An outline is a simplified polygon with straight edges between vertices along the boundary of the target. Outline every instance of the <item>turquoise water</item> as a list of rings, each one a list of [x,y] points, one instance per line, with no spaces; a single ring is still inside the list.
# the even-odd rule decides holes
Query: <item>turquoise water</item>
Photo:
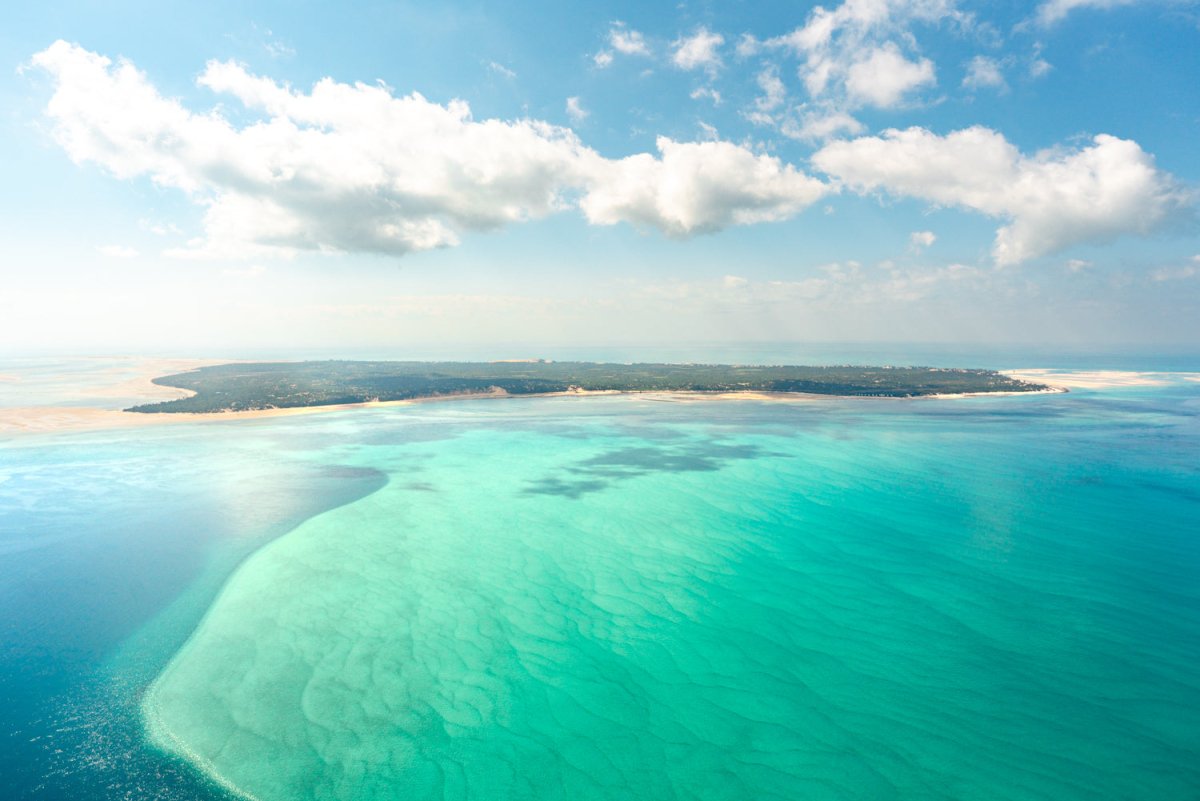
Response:
[[[114,797],[137,787],[137,797],[183,798],[234,793],[256,798],[699,799],[1195,799],[1200,781],[1200,384],[1181,380],[1165,387],[954,401],[662,402],[630,397],[453,402],[214,426],[25,440],[3,448],[0,523],[26,568],[84,598],[58,611],[113,603],[110,592],[86,593],[88,580],[115,587],[136,574],[158,589],[92,647],[79,672],[114,699],[98,709],[81,765],[69,747],[21,797]],[[111,556],[102,566],[56,575],[66,555],[86,545]],[[5,562],[0,588],[24,587]],[[124,514],[128,525],[105,535],[111,516]],[[48,639],[48,665],[65,645]],[[118,767],[113,741],[134,767]]]

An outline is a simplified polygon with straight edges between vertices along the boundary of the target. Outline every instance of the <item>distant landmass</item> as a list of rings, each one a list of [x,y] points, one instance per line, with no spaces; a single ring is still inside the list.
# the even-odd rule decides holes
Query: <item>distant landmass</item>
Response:
[[[191,397],[132,407],[126,411],[148,413],[200,413],[305,407],[487,394],[532,395],[579,392],[805,393],[838,396],[913,397],[946,394],[1047,391],[1049,386],[1018,380],[991,370],[929,367],[804,366],[693,364],[625,364],[533,360],[484,362],[327,361],[268,363],[234,363],[207,367],[153,379],[157,385],[182,388],[196,393]]]

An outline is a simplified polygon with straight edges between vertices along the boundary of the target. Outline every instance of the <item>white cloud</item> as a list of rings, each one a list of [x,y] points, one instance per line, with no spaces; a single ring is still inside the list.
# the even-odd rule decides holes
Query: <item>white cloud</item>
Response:
[[[1049,73],[1054,67],[1047,61],[1039,57],[1030,62],[1029,73],[1031,77],[1039,78]]]
[[[787,34],[758,43],[758,47],[785,51],[801,59],[799,73],[810,96],[834,104],[834,111],[847,111],[867,104],[890,108],[903,101],[909,93],[936,83],[933,62],[919,56],[911,29],[915,23],[935,24],[948,18],[965,24],[968,18],[955,8],[956,0],[846,0],[832,11],[819,5],[812,11],[804,25]]]
[[[515,79],[517,76],[516,72],[502,64],[492,60],[488,65],[488,70],[507,79]]]
[[[1200,253],[1191,259],[1191,263],[1176,267],[1166,267],[1155,270],[1151,274],[1151,279],[1156,282],[1184,280],[1200,276]]]
[[[602,69],[611,66],[615,59],[615,53],[648,57],[652,54],[643,34],[639,31],[628,29],[623,21],[615,21],[610,28],[607,39],[608,49],[602,49],[593,55],[592,59],[596,67]]]
[[[1048,27],[1064,19],[1068,14],[1077,9],[1087,8],[1106,9],[1132,4],[1137,0],[1048,0],[1040,5],[1035,13],[1035,17],[1040,25]]]
[[[748,33],[743,33],[739,38],[735,46],[735,52],[739,58],[747,58],[760,52],[762,48],[762,43],[757,40],[754,36]]]
[[[1069,259],[1066,264],[1068,271],[1072,273],[1080,273],[1092,267],[1093,262],[1081,259]]]
[[[567,115],[573,122],[578,123],[584,121],[591,113],[582,107],[578,96],[572,96],[567,98],[565,107]]]
[[[978,126],[939,136],[921,128],[885,131],[882,136],[831,143],[812,156],[813,165],[860,192],[881,191],[974,210],[1008,222],[998,230],[992,253],[998,265],[1014,264],[1077,244],[1106,242],[1124,234],[1149,234],[1184,209],[1191,200],[1171,176],[1157,169],[1152,158],[1134,142],[1103,134],[1094,137],[1091,145],[1074,151],[1058,149],[1025,156],[995,131]]]
[[[656,226],[673,236],[716,230],[727,225],[779,219],[796,212],[826,191],[825,185],[790,166],[727,142],[681,143],[659,140],[660,157],[648,153],[610,161],[584,145],[571,130],[535,120],[474,120],[465,101],[436,104],[415,93],[397,98],[387,86],[319,81],[306,93],[253,74],[234,62],[209,62],[198,85],[239,100],[255,120],[235,125],[218,110],[195,112],[162,95],[137,68],[60,41],[33,57],[33,63],[53,76],[55,90],[46,107],[56,140],[75,163],[95,163],[118,178],[147,177],[160,186],[177,188],[205,207],[205,235],[172,254],[207,258],[287,256],[301,250],[397,254],[455,245],[463,232],[492,229],[578,206],[598,225],[624,221]]]
[[[781,132],[792,138],[807,141],[820,141],[834,138],[843,134],[856,135],[864,131],[865,127],[858,120],[844,112],[805,112],[794,118],[786,119],[781,126]]]
[[[787,95],[786,87],[778,75],[778,71],[774,66],[769,66],[760,72],[756,79],[757,83],[763,94],[755,100],[755,108],[761,112],[771,112],[783,104]]]
[[[109,245],[99,246],[95,249],[103,255],[110,258],[127,259],[134,258],[139,255],[139,251],[132,247],[111,244]]]
[[[910,233],[910,247],[914,252],[918,252],[933,245],[936,241],[937,237],[932,231],[918,231]]]
[[[756,125],[774,126],[780,123],[777,117],[780,107],[784,105],[787,95],[787,90],[785,85],[779,77],[777,68],[773,65],[768,65],[757,74],[756,81],[762,93],[755,99],[751,108],[743,111],[742,115],[749,121]]]
[[[609,31],[609,43],[614,50],[627,55],[637,55],[650,56],[650,51],[642,33],[626,28],[623,23],[617,22]]]
[[[1001,91],[1005,91],[1007,86],[1000,63],[996,60],[982,55],[977,55],[967,64],[967,71],[962,82],[962,86],[971,90],[978,90],[984,88],[994,88]]]
[[[729,142],[680,143],[661,136],[657,141],[660,158],[643,153],[608,163],[580,204],[589,221],[598,224],[610,224],[624,220],[659,228],[673,237],[718,230],[731,225],[783,220],[818,200],[829,189],[826,185],[771,156],[755,154]]]
[[[712,102],[714,106],[720,105],[722,101],[722,96],[719,91],[711,87],[698,87],[689,94],[690,98],[694,100],[708,99]]]
[[[747,33],[740,40],[736,49],[741,58],[767,51],[798,59],[797,74],[809,99],[782,111],[771,105],[776,96],[768,90],[742,115],[757,125],[776,126],[785,136],[806,141],[818,141],[846,134],[859,134],[864,126],[852,115],[864,106],[891,109],[913,102],[922,90],[937,84],[935,63],[920,55],[913,29],[919,24],[931,25],[949,21],[964,27],[974,24],[970,16],[956,10],[956,0],[847,0],[832,10],[819,5],[811,11],[805,24],[786,34],[759,41]],[[769,64],[761,75],[770,75],[780,76],[779,64]]]
[[[911,93],[917,89],[935,83],[933,63],[927,58],[911,61],[904,57],[894,43],[888,42],[872,51],[869,56],[851,65],[847,71],[845,83],[847,93],[852,102],[872,105],[882,108],[890,108],[899,104]]]
[[[702,68],[713,70],[721,65],[718,49],[725,41],[722,35],[711,32],[705,27],[700,27],[692,36],[679,38],[672,43],[673,50],[672,61],[677,67],[687,70]]]

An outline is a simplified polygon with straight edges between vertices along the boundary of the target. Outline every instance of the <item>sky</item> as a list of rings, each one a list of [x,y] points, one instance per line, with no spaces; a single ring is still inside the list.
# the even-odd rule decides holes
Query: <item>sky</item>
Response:
[[[409,355],[462,346],[510,357],[512,347],[774,342],[899,342],[1021,344],[1091,348],[1187,348],[1200,342],[1200,1],[1064,0],[1024,3],[941,0],[854,0],[822,6],[793,2],[226,3],[200,4],[58,2],[7,8],[0,41],[0,158],[4,179],[0,193],[0,352],[258,354],[288,351]]]

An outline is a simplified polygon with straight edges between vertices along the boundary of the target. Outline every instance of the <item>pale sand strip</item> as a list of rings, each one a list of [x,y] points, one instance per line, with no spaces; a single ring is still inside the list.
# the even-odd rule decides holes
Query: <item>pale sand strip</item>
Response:
[[[1097,389],[1148,386],[1162,386],[1172,383],[1170,374],[1150,372],[1107,370],[1062,372],[1046,369],[1024,369],[1013,371],[1004,371],[1004,374],[1019,380],[1070,388]]]
[[[79,394],[83,397],[125,397],[146,401],[171,400],[189,397],[195,394],[192,390],[156,384],[151,379],[190,371],[207,366],[236,363],[228,360],[166,358],[147,358],[143,359],[131,359],[140,373],[137,377],[83,389]],[[115,379],[127,371],[128,367],[115,367],[107,372]]]

